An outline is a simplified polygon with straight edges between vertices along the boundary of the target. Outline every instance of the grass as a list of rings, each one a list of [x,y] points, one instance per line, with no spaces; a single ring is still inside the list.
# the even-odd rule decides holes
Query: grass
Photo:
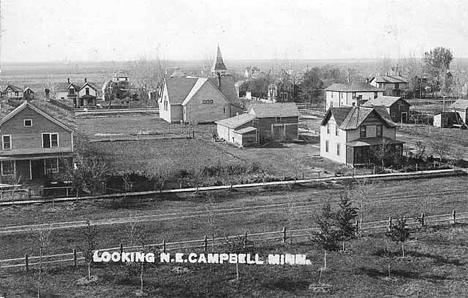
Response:
[[[149,267],[144,275],[144,290],[149,297],[312,297],[320,296],[333,297],[461,297],[467,296],[468,256],[465,240],[468,233],[468,226],[456,226],[434,227],[424,231],[413,233],[411,240],[406,243],[406,258],[401,258],[398,244],[390,243],[380,234],[359,239],[346,243],[347,253],[329,252],[327,258],[328,270],[321,273],[319,268],[323,266],[323,252],[309,243],[261,246],[256,245],[254,251],[263,255],[269,253],[299,253],[306,254],[313,264],[309,266],[239,265],[240,280],[236,281],[235,264],[216,265],[192,264],[171,265],[162,264]],[[43,297],[135,297],[135,291],[139,289],[139,277],[129,274],[124,265],[93,265],[92,274],[98,276],[98,281],[90,285],[80,286],[76,281],[87,274],[84,266],[48,269],[41,287]],[[4,292],[7,297],[35,297],[37,293],[37,276],[33,273],[18,272],[1,276],[0,293]],[[309,284],[320,282],[332,285],[332,292],[325,294],[315,293],[308,289]],[[226,252],[222,248],[218,252]],[[178,268],[186,268],[184,272]]]

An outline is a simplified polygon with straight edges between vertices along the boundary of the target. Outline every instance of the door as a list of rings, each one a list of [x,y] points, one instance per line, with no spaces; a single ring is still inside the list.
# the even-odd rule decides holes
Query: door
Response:
[[[36,179],[41,178],[44,176],[44,160],[31,160],[31,167],[32,179]]]
[[[402,112],[401,115],[401,122],[403,123],[407,123],[407,112]]]

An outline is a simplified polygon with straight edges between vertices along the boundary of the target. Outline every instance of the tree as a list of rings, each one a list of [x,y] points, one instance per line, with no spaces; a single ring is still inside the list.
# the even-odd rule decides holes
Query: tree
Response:
[[[330,203],[326,203],[322,208],[321,214],[315,217],[315,222],[318,227],[318,232],[314,232],[311,240],[322,248],[327,251],[334,251],[339,249],[338,240],[339,242],[340,232],[335,223],[336,215],[331,210]]]
[[[422,95],[422,90],[426,87],[421,85],[422,81],[423,73],[423,64],[421,58],[416,58],[413,54],[409,57],[399,61],[399,62],[405,70],[406,76],[408,80],[408,88],[413,92],[413,98],[416,98],[417,93],[420,99]]]
[[[452,146],[450,142],[446,136],[442,134],[439,134],[439,135],[432,138],[430,142],[430,146],[432,150],[433,154],[434,154],[439,157],[439,166],[441,166],[443,159],[444,159],[449,155],[452,150]]]
[[[321,78],[321,68],[315,67],[305,72],[303,79],[300,85],[301,92],[301,96],[302,100],[308,102],[317,104],[323,101],[324,84]]]
[[[438,47],[425,53],[423,61],[426,72],[432,76],[435,80],[436,87],[436,91],[448,92],[450,84],[447,72],[453,59],[453,55],[450,49],[447,49],[442,47]]]
[[[397,219],[396,223],[392,223],[390,226],[389,232],[388,230],[385,235],[393,241],[401,244],[402,256],[404,259],[405,255],[404,244],[409,238],[411,233],[410,232],[409,228],[407,227],[406,220],[407,219],[402,216]]]
[[[382,139],[381,143],[378,145],[371,147],[370,148],[370,155],[374,157],[377,160],[381,162],[382,170],[385,168],[385,161],[390,158],[392,157],[392,153],[393,153],[392,147],[388,142],[386,139]]]
[[[356,236],[357,227],[355,222],[358,215],[358,208],[352,206],[352,201],[350,197],[349,193],[345,194],[341,194],[339,206],[340,209],[336,212],[336,223],[338,228],[339,234],[339,238],[343,244],[343,251],[344,249],[344,241],[357,237]]]
[[[93,260],[93,253],[97,246],[97,227],[93,225],[93,227],[90,223],[90,222],[88,218],[86,227],[85,227],[82,235],[83,237],[84,242],[83,253],[88,270],[88,275],[87,277],[88,281],[91,280],[91,264]]]
[[[135,61],[130,62],[129,68],[132,81],[133,85],[137,88],[138,92],[138,98],[141,100],[148,101],[148,94],[150,91],[154,91],[158,90],[161,86],[164,77],[166,62],[157,55],[153,58],[142,57]]]
[[[378,184],[368,179],[356,179],[353,184],[349,194],[351,199],[356,202],[358,209],[358,227],[357,227],[359,234],[362,230],[362,226],[364,215],[368,210],[375,202],[372,195],[375,189],[378,188]]]

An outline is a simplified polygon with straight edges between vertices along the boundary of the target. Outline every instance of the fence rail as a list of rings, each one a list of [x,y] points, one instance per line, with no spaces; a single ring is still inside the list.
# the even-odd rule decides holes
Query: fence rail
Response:
[[[289,230],[284,226],[281,231],[271,231],[258,233],[254,233],[221,237],[214,237],[210,238],[206,235],[201,239],[171,242],[164,240],[160,243],[149,244],[144,246],[154,251],[166,252],[175,251],[182,252],[191,249],[201,249],[205,252],[208,252],[210,248],[226,245],[226,239],[231,240],[241,236],[245,242],[254,243],[272,241],[286,243],[300,242],[308,239],[313,231],[317,231],[317,228],[313,228],[293,229]],[[464,223],[468,222],[468,212],[461,212],[459,213],[454,210],[452,213],[427,216],[423,213],[415,218],[406,218],[413,220],[406,223],[410,227],[426,227],[430,224],[436,224],[445,223],[449,224]],[[64,253],[42,256],[42,264],[51,264],[64,263],[68,265],[78,266],[80,261],[85,261],[83,254],[74,249],[69,253]],[[16,258],[0,260],[0,269],[15,268],[24,268],[27,270],[34,266],[40,265],[41,256],[31,256],[27,254],[22,258]],[[385,220],[363,223],[360,232],[367,231],[373,233],[379,230],[388,230],[392,224],[393,217],[389,217],[389,219]],[[99,251],[116,252],[121,251],[132,252],[141,250],[142,246],[124,246],[121,244],[117,247],[97,249]]]

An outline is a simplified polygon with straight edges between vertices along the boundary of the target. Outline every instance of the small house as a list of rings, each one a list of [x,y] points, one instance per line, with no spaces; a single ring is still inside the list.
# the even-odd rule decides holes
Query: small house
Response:
[[[5,89],[3,93],[6,94],[7,98],[11,100],[22,100],[23,98],[23,90],[20,88],[16,86],[9,84]]]
[[[404,77],[398,73],[394,74],[388,73],[385,75],[378,75],[374,77],[370,80],[369,84],[375,87],[385,90],[385,95],[392,96],[400,97],[405,95],[406,89],[408,89],[408,80]]]
[[[464,124],[468,125],[468,100],[466,99],[459,99],[453,103],[450,107],[451,110],[458,113],[460,117]]]
[[[385,90],[376,87],[364,82],[354,82],[350,84],[333,84],[325,89],[326,109],[332,107],[353,106],[363,105],[366,101],[382,96]]]
[[[364,104],[364,106],[370,106],[368,107],[377,106],[381,106],[385,107],[387,111],[390,115],[392,119],[392,121],[396,122],[407,123],[409,118],[409,110],[411,105],[405,100],[400,97],[390,96],[380,96],[374,99],[371,99]]]
[[[258,143],[258,136],[257,129],[253,125],[255,124],[257,117],[251,114],[242,114],[231,118],[220,120],[215,122],[217,125],[217,133],[218,137],[236,145],[245,147],[253,145]]]
[[[434,115],[433,124],[436,127],[446,128],[450,128],[457,124],[462,124],[461,118],[458,112],[442,112],[442,113]]]

